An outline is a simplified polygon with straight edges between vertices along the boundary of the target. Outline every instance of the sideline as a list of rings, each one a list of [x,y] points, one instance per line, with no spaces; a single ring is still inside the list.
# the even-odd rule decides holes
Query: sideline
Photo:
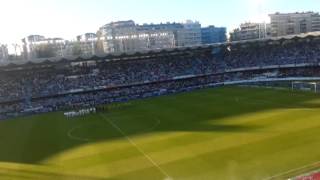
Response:
[[[315,162],[311,164],[307,165],[297,168],[289,170],[285,172],[274,175],[275,176],[268,177],[264,179],[261,180],[271,180],[282,176],[287,175],[294,172],[308,168],[313,166],[320,165],[320,161],[316,161],[318,162]]]

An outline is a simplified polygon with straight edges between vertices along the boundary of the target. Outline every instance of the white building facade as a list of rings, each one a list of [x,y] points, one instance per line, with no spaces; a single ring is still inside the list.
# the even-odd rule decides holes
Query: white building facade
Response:
[[[271,33],[273,37],[283,36],[304,33],[319,31],[320,31],[320,17],[319,13],[311,12],[306,12],[300,13],[296,12],[298,13],[279,13],[271,14],[269,15],[271,19]]]
[[[119,22],[114,22],[106,25],[100,28],[99,33],[103,37],[98,37],[102,41],[103,49],[104,53],[114,53],[133,52],[166,48],[170,48],[174,47],[174,36],[173,32],[165,30],[145,30],[138,28],[140,27],[133,22],[135,21],[121,21]]]
[[[177,36],[177,44],[179,47],[194,46],[201,45],[202,43],[201,28],[201,24],[197,21],[193,21],[189,20],[184,23],[183,25],[183,29],[179,30]]]
[[[184,24],[178,23],[156,24],[151,24],[137,25],[134,21],[130,20],[131,21],[124,21],[114,22],[107,24],[99,29],[98,34],[101,36],[97,38],[101,41],[104,53],[123,52],[130,52],[150,50],[159,49],[179,47],[192,46],[201,45],[201,24],[198,22],[188,21]]]
[[[171,23],[151,24],[147,24],[141,25],[140,24],[139,29],[148,30],[163,30],[173,32],[175,41],[174,45],[177,47],[193,46],[200,45],[202,40],[201,29],[201,24],[198,22],[189,20],[184,23]]]
[[[75,42],[74,43],[79,46],[81,55],[86,56],[92,56],[96,54],[97,54],[97,45],[98,39],[96,34],[94,33],[88,33],[78,36],[77,37],[77,41]]]
[[[73,55],[69,53],[71,53],[70,46],[67,41],[61,38],[45,38],[44,36],[38,35],[31,35],[21,40],[23,41],[23,50],[24,58],[28,60],[39,58],[61,57],[69,56]]]
[[[230,33],[230,41],[241,41],[245,40],[262,39],[266,38],[270,36],[270,25],[265,23],[257,23],[247,22],[242,24],[241,24],[239,28],[232,30],[234,31]]]

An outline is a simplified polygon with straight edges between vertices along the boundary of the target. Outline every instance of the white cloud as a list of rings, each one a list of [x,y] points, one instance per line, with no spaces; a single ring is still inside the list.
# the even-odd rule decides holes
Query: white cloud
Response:
[[[96,24],[91,24],[90,20],[80,17],[81,13],[75,6],[61,7],[59,3],[54,2],[58,0],[2,0],[0,8],[0,44],[5,43],[9,45],[10,52],[13,53],[13,48],[12,44],[15,43],[22,44],[21,40],[22,38],[32,34],[39,34],[48,37],[60,37],[68,39],[75,38],[75,36],[83,33],[96,31],[98,27]]]

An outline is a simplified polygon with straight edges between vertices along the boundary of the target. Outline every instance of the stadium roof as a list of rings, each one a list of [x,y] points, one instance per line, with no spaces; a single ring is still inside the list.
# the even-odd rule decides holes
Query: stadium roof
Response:
[[[235,45],[239,45],[256,42],[258,43],[262,42],[279,41],[283,41],[287,40],[320,37],[320,32],[311,32],[313,33],[308,33],[297,35],[284,36],[280,37],[261,39],[251,40],[231,42],[211,44],[198,46],[185,47],[166,49],[158,49],[154,50],[137,52],[123,53],[116,53],[97,55],[92,56],[66,57],[61,58],[61,57],[48,58],[36,59],[25,61],[17,61],[1,62],[0,67],[11,67],[28,65],[45,64],[66,63],[86,61],[94,60],[123,59],[132,57],[143,56],[147,56],[160,54],[175,53],[181,52],[189,50],[198,50],[211,48],[215,48]]]

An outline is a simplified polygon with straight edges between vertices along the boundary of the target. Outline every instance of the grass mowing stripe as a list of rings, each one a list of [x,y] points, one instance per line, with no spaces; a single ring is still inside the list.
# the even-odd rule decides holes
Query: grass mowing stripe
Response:
[[[130,107],[122,108],[114,108],[103,115],[123,130],[127,136],[155,162],[175,179],[227,179],[252,180],[268,178],[295,168],[307,165],[319,160],[320,154],[318,150],[320,146],[320,95],[301,92],[297,92],[231,87],[224,87],[134,101],[130,102]],[[61,112],[19,118],[11,121],[0,121],[0,162],[18,163],[13,170],[8,169],[8,165],[0,163],[0,179],[18,180],[27,178],[48,180],[53,179],[102,179],[155,179],[162,180],[166,178],[158,168],[129,142],[118,129],[112,126],[97,114],[90,115],[72,120],[67,120]],[[291,177],[311,170],[307,168],[275,179],[282,179]],[[73,140],[67,135],[70,130],[72,136],[90,140],[89,142],[78,140]],[[26,165],[41,165],[30,168]]]
[[[99,114],[100,116],[112,126],[120,132],[127,141],[131,144],[143,155],[144,155],[145,158],[149,160],[151,164],[153,164],[166,178],[164,179],[171,179],[171,178],[166,171],[163,170],[156,162],[141,149],[132,139],[127,136],[125,132],[112,121],[107,118],[102,114]]]

